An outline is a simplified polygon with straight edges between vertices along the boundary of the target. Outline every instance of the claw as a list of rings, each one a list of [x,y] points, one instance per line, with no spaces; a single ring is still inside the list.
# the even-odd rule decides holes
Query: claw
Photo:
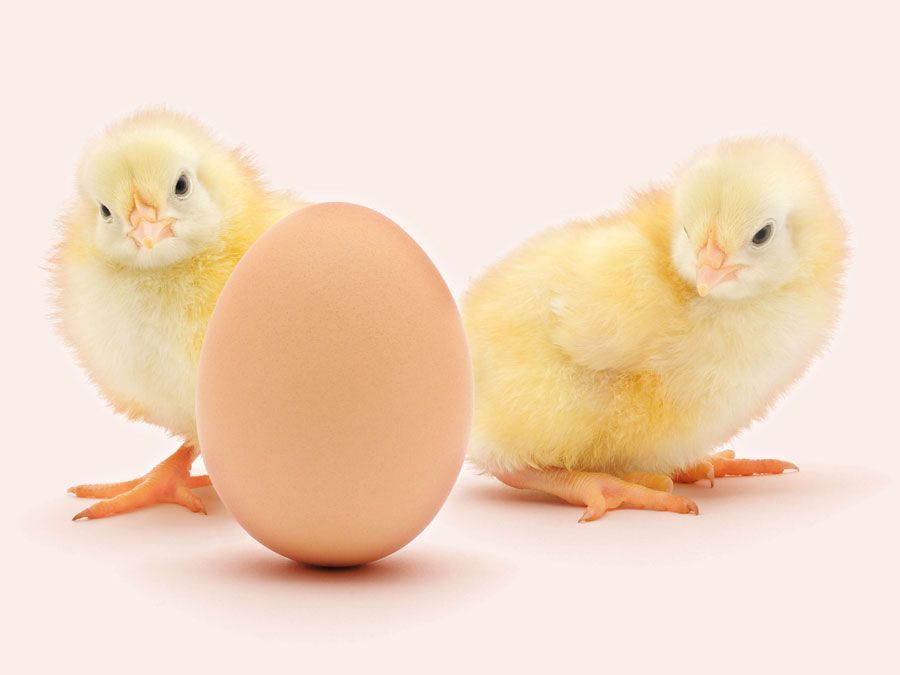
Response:
[[[577,522],[581,523],[591,522],[597,520],[603,516],[607,509],[605,502],[602,504],[598,504],[590,505],[587,507]]]
[[[683,470],[675,472],[672,477],[675,482],[686,483],[695,483],[702,480],[709,480],[711,489],[715,484],[716,468],[713,462],[704,460],[693,466]]]

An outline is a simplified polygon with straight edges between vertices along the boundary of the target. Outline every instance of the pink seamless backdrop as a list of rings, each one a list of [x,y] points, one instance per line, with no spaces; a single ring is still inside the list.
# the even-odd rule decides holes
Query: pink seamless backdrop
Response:
[[[896,650],[898,382],[897,253],[900,248],[896,11],[865,0],[840,8],[824,3],[774,2],[728,3],[455,3],[442,9],[419,3],[145,3],[137,7],[87,1],[67,4],[19,3],[0,26],[3,239],[0,403],[3,411],[1,668],[6,672],[90,671],[153,672],[329,672],[341,670],[436,672],[556,669],[691,672],[886,671]],[[569,219],[619,207],[630,189],[659,181],[699,146],[724,137],[772,132],[797,138],[819,158],[851,229],[853,251],[844,316],[830,349],[766,420],[735,439],[734,448],[745,457],[775,456],[800,463],[801,473],[676,488],[699,502],[701,517],[624,511],[578,526],[580,509],[503,487],[466,469],[444,509],[417,540],[382,563],[355,570],[326,572],[299,567],[263,549],[237,526],[207,488],[207,518],[167,505],[104,521],[71,523],[83,503],[64,493],[69,484],[133,478],[174,450],[175,442],[158,429],[126,422],[106,408],[50,328],[43,260],[56,237],[54,221],[72,192],[74,168],[83,145],[106,124],[144,105],[160,103],[195,114],[228,142],[250,148],[271,183],[317,201],[346,199],[380,210],[407,229],[428,252],[457,296],[483,267],[529,235]]]

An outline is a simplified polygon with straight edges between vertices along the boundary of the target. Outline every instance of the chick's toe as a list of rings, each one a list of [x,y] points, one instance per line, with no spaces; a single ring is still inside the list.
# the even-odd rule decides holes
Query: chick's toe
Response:
[[[673,474],[673,481],[681,483],[691,483],[706,479],[713,485],[715,477],[736,476],[773,475],[780,474],[787,470],[799,471],[799,467],[794,463],[773,459],[744,459],[736,458],[733,450],[724,450],[712,455],[706,460]]]

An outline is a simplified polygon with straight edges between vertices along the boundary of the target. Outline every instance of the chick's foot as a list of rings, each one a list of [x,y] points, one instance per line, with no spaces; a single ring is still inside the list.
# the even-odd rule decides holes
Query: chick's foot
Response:
[[[69,488],[68,492],[80,497],[98,498],[103,500],[76,514],[72,520],[102,518],[138,509],[155,503],[172,503],[179,504],[194,512],[207,513],[204,504],[190,489],[212,485],[208,476],[192,476],[188,473],[197,453],[192,446],[183,445],[175,453],[159,464],[143,477],[134,480],[117,483],[81,485]]]
[[[793,463],[772,459],[737,459],[733,450],[725,450],[710,456],[707,460],[701,462],[694,466],[674,473],[672,477],[675,482],[682,483],[692,483],[702,480],[709,480],[712,487],[716,477],[733,476],[771,475],[780,474],[789,469],[799,471],[798,467]]]
[[[699,510],[694,502],[686,498],[671,494],[664,489],[653,489],[646,484],[667,488],[671,487],[671,481],[662,481],[654,474],[629,474],[637,482],[631,482],[608,474],[551,468],[545,469],[525,468],[515,470],[494,472],[497,478],[511,487],[541,491],[558,497],[571,504],[587,507],[578,522],[586,522],[599,519],[607,510],[622,508],[641,509],[698,514]]]

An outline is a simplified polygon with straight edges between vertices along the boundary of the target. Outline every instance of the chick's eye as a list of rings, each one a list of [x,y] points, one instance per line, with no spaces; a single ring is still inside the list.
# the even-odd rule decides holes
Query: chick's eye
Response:
[[[174,194],[180,197],[184,197],[189,194],[191,187],[190,180],[186,173],[182,173],[177,180],[174,189]]]
[[[100,214],[103,219],[107,221],[111,221],[112,215],[110,209],[104,204],[100,204],[99,211],[100,209]]]
[[[769,222],[764,226],[753,235],[752,242],[755,246],[761,246],[770,240],[774,229],[773,223]]]

